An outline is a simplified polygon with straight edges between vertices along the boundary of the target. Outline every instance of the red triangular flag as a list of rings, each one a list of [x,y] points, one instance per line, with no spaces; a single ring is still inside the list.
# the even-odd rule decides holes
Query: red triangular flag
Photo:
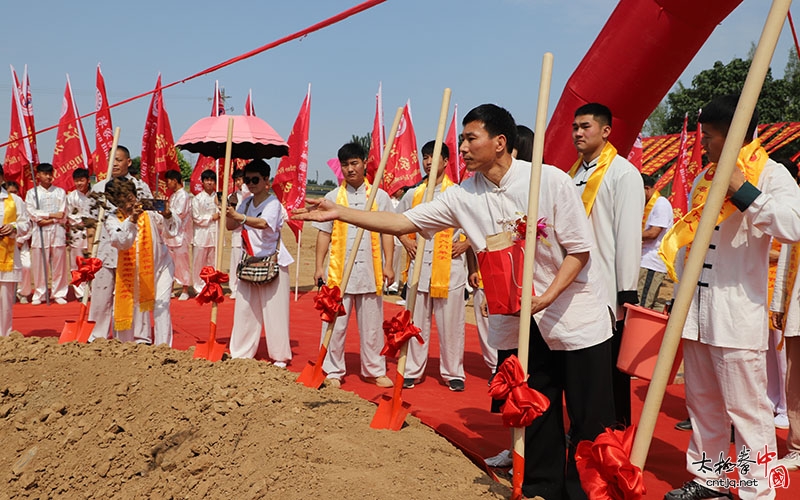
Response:
[[[447,145],[449,154],[448,165],[446,170],[446,174],[454,183],[460,183],[465,179],[466,169],[466,165],[459,151],[458,131],[457,104],[454,107],[454,112],[445,140],[445,145]]]
[[[64,95],[52,162],[54,169],[53,184],[62,188],[69,193],[74,187],[72,172],[78,168],[90,168],[90,159],[88,145],[81,121],[77,118],[80,116],[73,97],[69,77],[67,74],[67,82]]]
[[[245,105],[245,115],[248,116],[256,116],[256,115],[252,98],[252,89],[250,89],[248,93],[248,94]]]
[[[25,64],[22,85],[17,82],[17,87],[19,88],[20,108],[22,110],[27,138],[22,140],[27,142],[27,147],[30,151],[33,165],[40,163],[38,148],[36,140],[32,94],[30,88],[30,80],[27,66]],[[32,169],[28,168],[22,172],[20,186],[21,194],[25,194],[27,190],[35,186]]]
[[[180,170],[168,116],[163,100],[163,94],[161,90],[161,75],[159,74],[156,85],[156,89],[151,100],[143,134],[141,160],[141,180],[147,184],[153,193],[160,192],[166,196],[166,186],[164,182],[159,182],[161,175],[168,170]]]
[[[369,183],[373,183],[375,175],[380,163],[385,145],[385,131],[383,123],[382,92],[382,83],[379,83],[379,89],[376,98],[376,110],[371,137],[371,142],[366,165],[366,177]]]
[[[113,144],[113,130],[110,111],[106,91],[104,80],[99,63],[96,72],[96,91],[95,138],[96,145],[93,155],[93,161],[94,173],[98,181],[106,178],[108,174],[107,170],[110,151]]]
[[[9,143],[6,150],[5,160],[3,165],[5,180],[17,182],[22,189],[22,180],[25,176],[25,172],[29,170],[33,160],[29,142],[25,139],[20,139],[27,134],[23,132],[24,118],[22,108],[22,98],[20,92],[20,88],[14,68],[12,67],[12,85],[11,116],[9,138]],[[23,198],[25,193],[20,193]]]
[[[687,134],[688,114],[686,114],[684,120],[682,131],[680,137],[679,151],[672,186],[672,192],[670,196],[670,202],[673,208],[673,216],[675,221],[679,220],[687,213],[689,203],[688,201],[691,188],[691,182],[689,178],[688,168],[689,160],[687,148]],[[697,150],[698,143],[695,147]]]
[[[195,195],[199,194],[203,189],[201,178],[202,172],[206,170],[214,170],[219,180],[218,168],[216,159],[199,154],[190,179],[190,191]],[[225,114],[224,105],[221,98],[218,81],[215,81],[215,88],[212,105],[211,116],[219,116]]]
[[[421,180],[421,176],[416,141],[411,114],[409,100],[405,107],[399,125],[396,139],[390,152],[386,167],[380,187],[391,196],[399,189],[418,184]]]
[[[275,194],[288,213],[302,206],[305,201],[308,160],[308,143],[310,112],[310,85],[287,142],[289,147],[289,155],[282,157],[274,177],[272,189]],[[287,223],[299,242],[299,233],[302,229],[303,222],[289,219]]]

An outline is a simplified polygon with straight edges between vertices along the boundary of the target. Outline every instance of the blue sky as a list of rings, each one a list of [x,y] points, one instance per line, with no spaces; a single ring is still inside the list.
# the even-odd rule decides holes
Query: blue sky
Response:
[[[395,109],[410,98],[419,147],[435,135],[443,88],[453,89],[451,105],[458,102],[460,118],[473,106],[492,101],[509,109],[518,122],[533,125],[542,53],[550,50],[555,56],[550,105],[551,113],[565,84],[618,2],[614,0],[390,0],[340,23],[221,70],[164,91],[165,101],[176,140],[194,121],[209,114],[215,79],[220,81],[236,113],[242,113],[248,89],[252,88],[256,111],[286,139],[310,82],[312,86],[309,164],[309,179],[333,179],[325,163],[351,135],[370,132],[378,83],[382,81],[387,133]],[[85,0],[78,2],[34,0],[3,5],[4,27],[0,36],[0,96],[0,138],[8,138],[11,79],[8,64],[14,65],[20,75],[26,63],[29,69],[37,128],[57,124],[65,83],[68,72],[78,107],[82,115],[94,109],[95,66],[100,61],[111,103],[153,89],[159,71],[167,84],[304,28],[358,4],[359,0],[238,1],[234,2],[141,0],[125,4]],[[688,86],[693,75],[716,62],[744,56],[759,37],[770,3],[762,0],[746,0],[717,28],[679,80]],[[111,110],[113,123],[122,129],[121,142],[138,156],[149,97]],[[793,40],[786,24],[772,66],[774,76],[781,77]],[[38,136],[41,160],[50,162],[55,140],[55,130]],[[83,120],[91,149],[94,145],[94,119]]]

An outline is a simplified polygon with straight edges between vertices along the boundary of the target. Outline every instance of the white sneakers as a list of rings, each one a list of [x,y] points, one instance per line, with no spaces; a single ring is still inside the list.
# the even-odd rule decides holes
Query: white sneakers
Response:
[[[178,300],[181,301],[185,301],[189,299],[189,297],[188,293],[184,292],[179,296]]]
[[[787,470],[795,470],[800,469],[800,453],[792,451],[777,461],[777,465],[781,465],[785,466]]]
[[[780,413],[775,416],[774,421],[774,426],[779,429],[789,429],[789,420],[787,414],[783,413]]]
[[[509,467],[513,464],[513,459],[510,450],[504,450],[495,456],[485,459],[486,465],[490,467],[502,468]]]

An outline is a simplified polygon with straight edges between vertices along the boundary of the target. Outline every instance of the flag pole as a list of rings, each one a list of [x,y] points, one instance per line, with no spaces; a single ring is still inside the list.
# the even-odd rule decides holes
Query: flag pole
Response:
[[[300,264],[300,255],[302,235],[302,229],[298,232],[297,247],[296,269],[295,278],[295,286],[294,301],[296,302],[298,299],[299,272]]]
[[[664,335],[651,382],[649,386],[629,459],[633,465],[643,470],[671,370],[694,292],[728,187],[750,121],[785,19],[792,0],[773,0],[731,123],[693,242],[687,260]]]
[[[520,310],[520,322],[518,336],[518,358],[527,380],[529,359],[528,359],[530,328],[532,317],[533,276],[535,268],[535,255],[537,239],[540,184],[548,104],[553,64],[553,54],[548,52],[543,56],[534,135],[527,215]],[[516,426],[513,430],[513,456],[512,499],[521,499],[525,465],[525,428]],[[551,403],[560,407],[560,401]]]

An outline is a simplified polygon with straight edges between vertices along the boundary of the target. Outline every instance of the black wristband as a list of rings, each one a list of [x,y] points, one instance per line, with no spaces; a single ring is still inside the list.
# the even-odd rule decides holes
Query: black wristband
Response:
[[[761,192],[758,188],[746,181],[730,198],[731,202],[736,206],[739,211],[745,211],[761,193]]]
[[[637,290],[629,290],[625,291],[621,291],[617,292],[617,302],[619,305],[628,304],[638,304],[639,302],[638,294]]]

